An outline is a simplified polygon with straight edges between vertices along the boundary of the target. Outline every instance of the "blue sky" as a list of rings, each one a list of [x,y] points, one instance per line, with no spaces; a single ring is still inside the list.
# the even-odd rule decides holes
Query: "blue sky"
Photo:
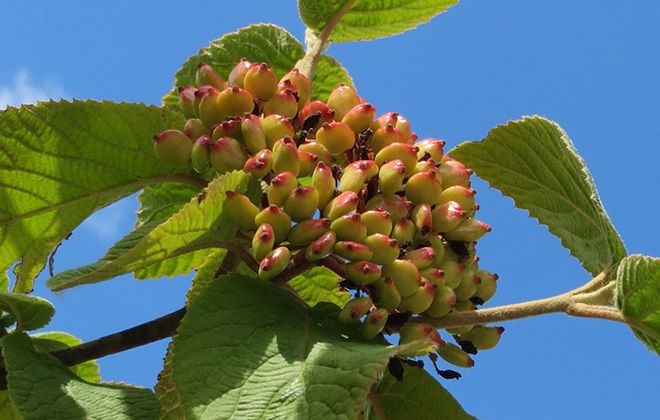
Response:
[[[410,33],[371,42],[332,45],[329,51],[349,70],[360,93],[382,111],[397,111],[408,117],[421,137],[444,137],[451,147],[464,140],[482,138],[493,126],[524,115],[540,114],[556,121],[568,132],[591,170],[604,204],[630,252],[660,256],[660,224],[656,219],[660,195],[657,187],[660,131],[660,2],[484,0],[468,0]],[[280,2],[264,1],[238,2],[200,1],[43,1],[0,2],[0,106],[53,97],[106,99],[157,104],[170,87],[175,73],[184,59],[223,34],[252,23],[269,22],[280,24],[301,40],[304,32],[293,1]],[[657,418],[657,399],[660,386],[660,360],[635,340],[626,327],[608,322],[553,315],[505,323],[506,331],[498,348],[477,355],[475,368],[464,372],[461,381],[442,381],[469,411],[483,419],[568,418],[592,419]],[[500,287],[491,305],[511,303],[547,296],[571,289],[588,280],[588,275],[547,230],[477,179],[481,217],[495,228],[478,246],[482,265],[500,274]],[[180,307],[190,280],[185,278],[136,281],[126,277],[53,295],[46,290],[42,274],[35,292],[54,301],[58,309],[51,328],[67,331],[87,340],[143,322]],[[91,262],[101,256],[105,249],[131,229],[137,204],[133,196],[99,212],[85,222],[57,254],[56,271]],[[100,360],[103,378],[153,387],[166,345],[164,341]]]

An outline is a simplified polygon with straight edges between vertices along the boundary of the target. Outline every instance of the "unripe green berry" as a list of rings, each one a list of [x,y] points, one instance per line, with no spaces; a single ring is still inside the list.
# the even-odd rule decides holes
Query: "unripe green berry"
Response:
[[[367,202],[365,206],[366,210],[374,210],[380,208],[390,213],[390,216],[395,223],[401,219],[406,217],[412,208],[412,204],[406,199],[395,194],[377,194]]]
[[[470,177],[473,172],[460,162],[450,158],[444,159],[439,169],[442,176],[443,190],[453,186],[462,186],[468,188],[470,185]]]
[[[226,120],[219,124],[213,129],[212,134],[212,138],[214,141],[222,137],[230,137],[239,141],[242,141],[241,119],[235,117]]]
[[[454,201],[460,204],[463,210],[467,212],[468,214],[474,210],[475,205],[475,201],[474,197],[476,193],[476,191],[472,189],[461,186],[453,186],[446,189],[441,193],[438,203],[446,203],[450,201]]]
[[[447,232],[455,228],[465,220],[467,213],[459,203],[454,201],[450,201],[437,205],[432,212],[433,230],[437,232]]]
[[[296,176],[294,173],[286,171],[287,172],[282,172],[272,178],[266,192],[269,204],[274,204],[282,207],[293,190],[297,187],[298,183]]]
[[[159,160],[167,165],[178,166],[184,166],[189,163],[193,146],[193,141],[180,130],[170,129],[162,132],[154,136],[154,151]]]
[[[392,278],[402,297],[410,296],[416,292],[420,284],[421,277],[418,269],[411,261],[398,259],[390,263],[383,266],[382,271],[383,276]]]
[[[252,95],[247,91],[238,87],[234,86],[221,91],[219,96],[217,98],[218,109],[221,114],[228,117],[239,117],[247,113],[251,113],[254,108],[254,101]]]
[[[445,285],[439,285],[437,289],[432,303],[426,310],[427,314],[432,317],[439,318],[448,314],[455,306],[457,301],[455,293],[453,289]]]
[[[184,87],[178,87],[178,103],[179,107],[183,113],[186,118],[194,118],[197,114],[196,109],[194,104],[195,100],[195,93],[197,89],[193,87],[188,86]]]
[[[306,220],[311,219],[316,211],[318,205],[319,197],[318,193],[314,187],[310,186],[301,186],[294,189],[286,200],[284,205],[284,209],[291,217],[294,221],[299,222]]]
[[[413,210],[412,215],[412,219],[415,225],[417,232],[423,237],[429,234],[433,229],[433,224],[432,213],[430,205],[423,203],[416,206]]]
[[[241,129],[243,144],[249,153],[257,153],[267,147],[265,135],[261,122],[261,120],[258,116],[251,114],[244,114],[241,124]]]
[[[207,94],[211,94],[215,97],[219,91],[215,88],[211,86],[202,86],[194,91],[194,98],[193,102],[194,112],[194,116],[195,116],[201,119],[199,109],[201,101]]]
[[[216,171],[221,174],[234,170],[241,170],[248,158],[248,155],[237,140],[229,137],[221,137],[212,144],[210,148],[210,160],[211,164]]]
[[[184,126],[184,133],[191,139],[195,140],[202,136],[206,135],[210,136],[211,132],[203,123],[200,119],[194,118],[189,118],[186,122]]]
[[[441,339],[439,334],[435,328],[429,324],[416,322],[408,322],[403,325],[399,331],[400,334],[398,356],[405,357],[422,356],[437,349],[446,343]]]
[[[331,224],[331,229],[336,233],[338,241],[339,240],[360,242],[364,241],[367,236],[367,225],[363,222],[359,213],[350,213],[334,220]]]
[[[392,233],[392,238],[396,239],[399,244],[403,244],[410,243],[414,240],[416,229],[414,223],[409,219],[405,218],[398,221],[394,226]]]
[[[248,91],[255,98],[264,101],[269,100],[277,91],[278,85],[278,81],[277,77],[271,68],[267,64],[263,63],[259,64],[255,63],[249,68],[245,74],[243,84],[244,89]]]
[[[377,209],[375,210],[368,210],[362,213],[361,217],[367,228],[367,235],[371,235],[376,233],[380,233],[386,235],[390,235],[393,225],[390,213],[382,209]]]
[[[260,225],[252,239],[252,256],[256,261],[260,261],[269,253],[273,250],[275,240],[275,236],[273,228],[269,224],[265,223]]]
[[[481,281],[479,277],[475,275],[474,269],[465,269],[461,277],[461,280],[459,284],[455,289],[456,296],[459,301],[465,301],[472,297],[475,293]]]
[[[417,314],[424,312],[429,308],[433,301],[437,286],[430,282],[429,282],[422,278],[422,285],[420,285],[412,295],[403,297],[401,302],[398,308],[400,312],[411,312]]]
[[[317,156],[319,160],[327,165],[332,165],[335,161],[334,157],[330,153],[325,147],[316,141],[311,141],[307,140],[298,146],[298,150],[305,151],[311,153]]]
[[[295,141],[289,137],[285,137],[274,143],[272,159],[273,163],[273,171],[277,174],[287,171],[293,173],[296,177],[300,172],[300,160]]]
[[[263,113],[266,115],[278,114],[287,118],[294,118],[298,112],[298,103],[294,92],[290,89],[285,89],[285,90],[278,92],[274,95],[266,102],[263,105]]]
[[[323,162],[318,162],[312,174],[312,184],[316,189],[319,195],[319,202],[318,209],[324,209],[334,194],[336,182],[331,169]]]
[[[342,309],[339,314],[339,321],[343,323],[349,324],[353,322],[358,320],[367,313],[373,304],[373,303],[370,297],[362,297],[358,298],[355,298],[349,301]]]
[[[334,253],[340,257],[344,258],[351,261],[358,261],[363,260],[368,261],[372,259],[373,255],[373,251],[366,245],[357,242],[347,241],[340,241],[335,244]]]
[[[437,353],[447,362],[456,366],[465,368],[469,368],[474,366],[474,362],[467,353],[457,346],[452,343],[445,343],[445,345],[437,349]]]
[[[300,246],[307,245],[318,239],[323,235],[330,230],[330,223],[328,219],[322,218],[320,219],[316,219],[306,220],[295,225],[290,231],[287,237],[288,242],[293,246]]]
[[[480,282],[474,295],[474,297],[479,298],[482,302],[486,302],[492,298],[495,293],[497,289],[497,282],[498,278],[497,274],[492,274],[484,270],[479,269],[474,272],[480,278]]]
[[[413,168],[412,174],[420,173],[421,172],[434,171],[437,179],[441,181],[441,176],[439,173],[437,166],[433,160],[423,160],[417,162],[414,169]]]
[[[420,270],[431,266],[435,259],[435,251],[430,247],[423,247],[407,252],[403,258],[411,262]]]
[[[369,138],[368,143],[372,148],[374,153],[378,153],[385,147],[395,143],[408,143],[408,135],[396,128],[391,126],[383,126],[374,131],[371,137]]]
[[[404,132],[407,136],[411,136],[411,129],[410,124],[407,118],[397,113],[392,112],[388,112],[378,117],[372,124],[370,128],[374,131],[381,127],[385,126],[389,126],[394,127]]]
[[[232,86],[236,86],[242,88],[244,87],[244,81],[245,75],[251,66],[253,64],[244,58],[242,58],[234,67],[231,71],[228,77],[228,84]]]
[[[290,119],[277,114],[272,114],[262,118],[262,126],[265,135],[268,148],[272,149],[276,141],[282,138],[287,137],[293,138],[295,134],[295,131]]]
[[[299,70],[294,68],[285,75],[280,80],[280,82],[287,80],[289,80],[297,87],[297,91],[299,99],[299,109],[306,105],[309,101],[311,96],[312,88],[312,84],[310,80],[303,74]]]
[[[210,150],[212,143],[211,137],[208,135],[203,135],[198,138],[194,143],[191,152],[191,160],[193,168],[200,174],[206,174],[210,167]]]
[[[341,121],[349,126],[355,134],[359,134],[368,128],[375,116],[376,112],[376,108],[372,105],[368,103],[363,103],[355,106],[344,115]]]
[[[446,233],[446,237],[451,240],[458,241],[476,241],[483,237],[484,235],[492,230],[488,224],[473,218],[465,220],[452,230]]]
[[[336,242],[336,234],[331,230],[322,235],[317,239],[312,242],[306,249],[306,259],[310,261],[317,261],[331,254],[333,250],[334,246]]]
[[[442,184],[437,175],[437,171],[431,171],[416,173],[411,176],[405,186],[406,198],[416,205],[424,203],[432,205],[437,201],[442,191]]]
[[[365,183],[366,179],[366,172],[357,168],[349,166],[344,171],[342,175],[337,189],[341,192],[352,191],[357,193],[362,189]]]
[[[336,155],[352,148],[355,143],[355,135],[350,127],[344,123],[335,121],[330,123],[323,124],[316,134],[316,140],[326,148],[331,154]]]
[[[428,267],[421,270],[420,271],[421,276],[426,279],[430,282],[438,286],[445,285],[444,272],[443,270],[433,267]]]
[[[480,325],[476,325],[468,332],[460,336],[460,341],[470,341],[477,350],[486,350],[491,349],[497,345],[504,330],[504,327],[488,327]]]
[[[375,263],[383,265],[393,262],[400,255],[400,249],[398,245],[398,241],[382,233],[375,233],[366,237],[363,242],[366,245],[373,251],[373,256],[371,260]]]
[[[198,105],[198,111],[199,119],[208,127],[213,127],[222,122],[227,115],[223,113],[218,102],[221,92],[213,87],[205,90],[198,89],[195,96],[199,98]]]
[[[381,308],[373,311],[368,314],[363,323],[361,332],[363,338],[369,340],[375,338],[384,328],[386,324],[387,320],[389,316],[389,312],[385,308]]]
[[[445,143],[443,140],[428,138],[429,139],[424,139],[417,142],[415,144],[419,149],[418,154],[418,158],[422,159],[423,157],[428,155],[431,159],[437,163],[440,163],[443,157],[444,152],[443,150]]]
[[[398,307],[401,301],[401,296],[395,284],[393,279],[382,277],[373,283],[372,284],[373,290],[379,306],[392,312]]]
[[[227,217],[229,221],[243,231],[249,231],[255,229],[255,219],[260,210],[257,206],[253,204],[247,196],[236,192],[227,191],[223,206],[223,212]]]
[[[381,191],[386,194],[393,194],[403,189],[404,181],[406,177],[406,170],[403,161],[396,159],[383,164],[380,168],[379,173],[379,187]]]
[[[412,173],[417,163],[417,147],[413,145],[399,142],[400,143],[394,143],[386,146],[376,154],[375,160],[379,167],[385,163],[397,159],[402,161],[408,173]]]
[[[278,247],[272,251],[260,262],[258,274],[261,279],[265,280],[269,280],[285,270],[291,259],[291,253],[287,247]]]
[[[292,222],[290,216],[287,214],[276,205],[272,204],[264,209],[255,216],[255,225],[261,225],[265,223],[269,224],[273,229],[275,236],[275,243],[283,242],[290,230]]]
[[[356,91],[349,86],[344,85],[340,85],[332,91],[329,96],[327,102],[328,106],[335,111],[335,119],[340,122],[344,116],[354,107],[361,103],[361,100]]]
[[[379,266],[369,261],[355,261],[345,264],[344,267],[345,277],[354,283],[359,286],[364,286],[373,283],[381,277],[381,270]]]
[[[444,259],[446,251],[447,243],[442,235],[436,233],[428,236],[428,240],[436,255],[433,264],[434,268],[441,264]]]
[[[356,210],[359,200],[358,195],[350,191],[342,193],[330,201],[329,201],[324,210],[324,217],[334,220],[340,217]]]
[[[217,89],[222,90],[226,88],[227,84],[223,78],[209,65],[205,63],[199,63],[197,67],[196,76],[196,85],[199,87],[206,85],[214,86]]]
[[[465,268],[464,264],[455,261],[445,260],[437,267],[444,271],[445,275],[445,284],[453,289],[457,287],[460,283],[462,279],[463,272]]]
[[[243,171],[251,174],[257,178],[262,178],[271,171],[272,167],[272,151],[268,149],[263,149],[253,156],[249,158],[244,164]]]
[[[298,149],[299,160],[300,164],[300,168],[299,177],[306,177],[311,176],[319,160],[318,156],[312,153],[308,152]]]

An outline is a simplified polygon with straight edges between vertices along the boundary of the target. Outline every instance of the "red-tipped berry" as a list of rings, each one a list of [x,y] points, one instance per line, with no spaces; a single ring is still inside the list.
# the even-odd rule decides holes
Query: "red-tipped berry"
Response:
[[[261,261],[266,255],[272,251],[275,241],[275,236],[273,228],[269,224],[265,223],[260,225],[252,239],[252,256],[257,261]]]
[[[211,134],[211,132],[203,123],[200,119],[195,118],[191,118],[186,121],[184,128],[184,133],[191,139],[195,140],[202,136]]]
[[[178,103],[179,107],[183,113],[186,118],[193,118],[197,116],[195,105],[194,106],[196,88],[187,86],[189,87],[180,87],[178,90]]]
[[[363,242],[366,245],[373,251],[373,255],[372,260],[374,263],[384,265],[392,263],[400,255],[400,249],[398,245],[398,241],[384,234],[379,233],[375,233],[365,238]]]
[[[340,217],[356,210],[359,200],[358,195],[350,191],[342,193],[330,201],[326,206],[324,210],[324,217],[334,220]]]
[[[451,240],[460,241],[477,241],[487,233],[491,231],[491,227],[487,224],[474,218],[470,218],[460,223],[457,227],[446,233],[446,237]]]
[[[258,178],[262,178],[271,171],[272,167],[272,151],[268,149],[263,149],[253,156],[248,159],[244,164],[243,171],[249,173]]]
[[[411,174],[417,163],[417,148],[413,145],[402,143],[394,143],[385,147],[377,153],[375,159],[379,167],[385,163],[397,159],[402,161],[407,171]]]
[[[306,220],[295,225],[290,231],[287,237],[287,239],[292,246],[300,246],[307,245],[318,239],[327,232],[330,231],[330,223],[328,219],[321,218],[321,219]]]
[[[210,167],[210,149],[213,142],[212,141],[211,137],[207,135],[203,135],[196,140],[193,145],[190,158],[192,163],[193,168],[200,174],[206,174]]]
[[[388,277],[393,279],[402,297],[410,296],[415,293],[420,284],[421,277],[419,271],[415,265],[409,261],[398,259],[388,264],[383,266],[382,270],[383,276]]]
[[[437,353],[447,362],[456,366],[465,368],[469,368],[474,366],[474,362],[466,352],[459,347],[451,343],[445,343],[445,345],[437,349]]]
[[[435,328],[429,324],[414,322],[408,322],[403,325],[399,331],[400,336],[399,341],[399,347],[398,354],[402,357],[423,356],[445,345],[445,342],[441,339],[439,334]]]
[[[391,278],[386,278],[382,277],[371,284],[375,293],[375,297],[377,300],[378,306],[386,309],[392,313],[399,305],[402,298],[394,282]]]
[[[355,135],[351,129],[347,124],[340,122],[333,122],[329,123],[323,124],[316,134],[316,140],[326,148],[331,154],[335,155],[343,152],[353,147],[355,143]]]
[[[269,204],[274,204],[282,207],[291,193],[298,185],[296,176],[293,172],[284,171],[273,177],[267,189],[267,196]]]
[[[436,175],[437,171],[434,170],[430,171],[416,173],[410,177],[405,187],[406,197],[409,200],[415,205],[424,203],[432,205],[437,201],[442,191],[442,184],[440,180]]]
[[[266,280],[270,280],[285,269],[289,263],[291,258],[291,253],[287,247],[278,247],[272,251],[260,262],[258,274],[261,279]]]
[[[236,192],[228,191],[223,204],[223,212],[229,221],[243,231],[249,231],[255,229],[255,218],[260,211],[260,209],[252,203],[248,197],[242,194]]]
[[[244,89],[251,93],[254,98],[264,101],[269,100],[277,92],[278,82],[277,77],[271,68],[266,63],[257,64],[255,63],[249,68],[245,74],[243,84]]]
[[[381,308],[373,311],[368,314],[364,321],[362,325],[362,337],[368,340],[375,338],[384,328],[386,324],[387,320],[389,316],[389,312],[385,308]]]
[[[432,303],[426,310],[426,312],[429,316],[437,318],[447,315],[455,306],[457,301],[455,293],[451,287],[444,285],[439,285],[437,289]]]
[[[305,252],[306,259],[310,261],[317,261],[331,254],[333,250],[334,246],[336,242],[336,234],[331,230],[322,235],[317,239],[312,242],[307,248]]]
[[[227,84],[225,80],[209,65],[205,63],[199,63],[197,67],[196,76],[196,85],[199,87],[206,85],[214,86],[217,89],[222,90],[226,88]]]
[[[311,219],[316,211],[318,205],[319,195],[315,188],[311,186],[302,186],[294,189],[284,203],[284,209],[291,217],[294,221],[299,222],[306,220]]]
[[[335,111],[335,119],[340,122],[344,116],[354,107],[361,103],[361,100],[356,91],[349,86],[344,85],[340,85],[332,91],[329,96],[327,102],[328,106]]]
[[[174,166],[186,166],[190,160],[191,153],[193,145],[193,141],[181,131],[173,129],[169,129],[154,136],[154,151],[159,160],[166,164]]]
[[[376,108],[372,105],[368,103],[363,103],[355,106],[344,115],[341,121],[349,126],[355,134],[359,134],[368,128],[375,116],[376,112]]]
[[[285,89],[285,90],[278,92],[269,99],[263,106],[263,111],[265,115],[277,114],[289,118],[294,118],[298,111],[298,105],[296,97],[294,93],[291,89]]]
[[[319,162],[316,166],[312,175],[312,184],[316,189],[319,195],[319,209],[324,209],[334,194],[336,182],[331,169],[323,162]]]
[[[269,224],[273,229],[275,236],[275,243],[283,242],[291,228],[292,221],[289,215],[287,214],[276,205],[270,205],[264,209],[255,216],[255,225],[261,225],[265,223]]]
[[[259,117],[252,114],[245,114],[242,119],[241,126],[242,139],[245,147],[249,153],[257,153],[267,147],[267,144],[264,131]]]
[[[210,160],[211,164],[216,171],[221,174],[229,171],[242,169],[248,158],[247,154],[238,141],[229,137],[221,137],[210,146]]]
[[[234,67],[231,71],[228,77],[228,84],[232,86],[236,86],[242,88],[244,87],[244,81],[245,75],[251,66],[253,64],[244,58],[242,58]]]
[[[355,261],[344,265],[345,277],[357,285],[362,286],[373,283],[381,277],[381,270],[379,266],[369,261]]]
[[[340,241],[335,244],[334,253],[339,256],[348,260],[352,261],[367,260],[365,261],[371,260],[373,256],[373,252],[368,246],[361,243],[349,241]]]
[[[362,220],[360,214],[356,213],[350,213],[334,220],[331,224],[331,229],[336,233],[338,241],[339,240],[361,242],[367,237],[367,226]]]
[[[467,213],[459,203],[454,201],[449,201],[439,205],[432,211],[433,225],[433,229],[437,232],[447,232],[455,228],[465,220]]]
[[[273,114],[262,118],[262,127],[264,131],[268,148],[272,149],[276,141],[285,137],[293,138],[295,134],[295,131],[290,119],[277,114]]]
[[[355,298],[349,301],[342,309],[339,314],[339,318],[340,322],[348,324],[358,320],[367,313],[373,304],[371,298],[367,297],[361,297],[359,298]]]
[[[297,176],[299,175],[301,167],[300,163],[300,159],[295,141],[288,137],[286,137],[279,140],[274,144],[273,149],[272,162],[273,160],[273,171],[277,174],[287,171],[292,173]]]
[[[393,225],[390,213],[380,208],[375,210],[367,210],[361,214],[362,221],[366,224],[367,230],[367,235],[371,235],[377,233],[388,235],[391,233]]]

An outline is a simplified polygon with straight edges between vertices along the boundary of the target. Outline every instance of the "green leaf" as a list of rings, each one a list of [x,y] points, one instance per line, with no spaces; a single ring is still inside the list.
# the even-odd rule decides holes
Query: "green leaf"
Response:
[[[401,33],[414,28],[423,23],[427,22],[432,18],[458,3],[458,0],[358,0],[350,8],[335,27],[330,37],[330,41],[339,42],[375,39]],[[299,0],[299,12],[304,23],[317,33],[321,32],[329,21],[343,8],[347,6],[348,0]]]
[[[34,277],[43,269],[47,256],[57,244],[94,211],[138,190],[146,185],[164,181],[174,176],[171,169],[159,162],[154,154],[152,135],[169,127],[183,125],[180,116],[155,107],[136,104],[85,101],[63,102],[43,103],[0,111],[0,226],[0,271],[6,270],[11,264],[20,259],[14,270],[17,279],[14,291],[31,292]]]
[[[8,389],[12,400],[26,419],[84,419],[82,418],[115,420],[126,419],[156,419],[159,412],[159,404],[153,393],[149,390],[127,386],[100,384],[91,384],[77,377],[65,366],[51,355],[36,351],[27,335],[20,333],[6,335],[2,340],[3,348],[7,371]]]
[[[46,282],[52,290],[61,290],[78,285],[99,282],[126,273],[140,270],[174,257],[205,249],[223,247],[235,234],[238,229],[223,216],[223,205],[227,191],[237,191],[248,195],[255,201],[260,197],[261,191],[259,182],[245,172],[237,171],[217,178],[208,185],[204,195],[192,200],[166,221],[144,235],[140,231],[149,229],[150,224],[146,224],[137,229],[128,244],[122,245],[122,253],[115,258],[98,261],[92,270],[87,268],[68,270],[53,277]]]
[[[466,164],[492,186],[513,199],[517,207],[528,210],[530,215],[536,218],[561,240],[562,244],[579,260],[587,271],[595,275],[622,259],[626,254],[624,246],[603,207],[590,174],[565,132],[556,123],[537,116],[532,116],[497,127],[490,131],[485,139],[479,142],[465,142],[449,152],[449,156]]]
[[[145,187],[138,197],[138,199],[141,205],[137,213],[138,218],[137,227],[143,224],[151,222],[162,221],[174,214],[183,206],[200,193],[200,189],[186,184],[170,183],[161,183],[163,184],[150,185]]]
[[[230,71],[243,57],[253,62],[265,62],[281,77],[295,66],[298,60],[304,56],[304,46],[284,29],[275,25],[267,24],[257,24],[240,29],[236,32],[227,34],[211,43],[209,47],[203,48],[195,55],[190,57],[176,74],[174,87],[163,99],[163,104],[170,107],[177,106],[178,98],[176,87],[190,85],[195,85],[195,74],[198,63],[204,62],[212,66],[223,78],[227,78]],[[330,91],[340,82],[353,87],[352,80],[344,68],[334,59],[324,56],[320,61],[313,82],[314,89],[312,97],[325,100]]]
[[[616,286],[616,305],[622,312],[637,338],[653,351],[660,355],[660,259],[641,255],[631,255],[621,261],[617,269]]]
[[[81,344],[82,340],[70,334],[63,332],[53,331],[51,332],[44,332],[32,334],[31,337],[33,345],[39,350],[45,352],[51,352],[64,349]],[[95,360],[90,360],[68,368],[79,377],[88,382],[99,382],[101,379],[99,367]]]
[[[319,266],[311,269],[302,274],[295,277],[288,282],[289,286],[306,302],[312,307],[321,302],[326,302],[333,303],[342,308],[350,299],[350,294],[339,289],[337,284],[341,280],[340,276],[323,266]]]
[[[386,366],[396,348],[359,338],[359,329],[342,325],[337,321],[338,307],[328,304],[320,304],[310,310],[305,309],[290,295],[269,282],[237,274],[230,274],[214,281],[193,299],[175,337],[172,352],[172,375],[180,403],[186,416],[193,418],[313,418],[355,418],[365,407],[368,392]]]
[[[371,410],[369,418],[374,420],[380,418],[391,419],[421,420],[432,418],[438,420],[467,420],[475,418],[464,411],[458,401],[427,372],[422,368],[404,365],[403,381],[399,382],[389,372],[385,374],[377,389],[378,400],[378,406],[372,402]]]
[[[9,392],[5,390],[6,391],[0,391],[0,420],[23,420],[24,418],[20,413],[10,397]]]
[[[51,302],[40,297],[8,292],[0,292],[0,309],[4,310],[12,315],[16,321],[18,330],[32,330],[40,328],[48,324],[54,315],[55,309]]]

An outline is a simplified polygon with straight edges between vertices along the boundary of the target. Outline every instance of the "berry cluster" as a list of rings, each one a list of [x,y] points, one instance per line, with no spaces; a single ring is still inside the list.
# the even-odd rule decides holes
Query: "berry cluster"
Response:
[[[456,311],[471,311],[494,295],[497,276],[479,268],[474,245],[491,227],[476,218],[475,191],[470,188],[471,170],[443,153],[444,141],[430,138],[418,141],[407,119],[396,113],[387,113],[376,118],[376,108],[359,97],[352,87],[341,85],[332,91],[326,103],[311,99],[311,81],[295,68],[279,79],[267,64],[254,64],[243,59],[233,68],[226,81],[207,64],[198,65],[195,87],[179,87],[179,106],[187,118],[184,131],[169,129],[155,136],[155,152],[163,162],[179,166],[190,165],[205,177],[240,169],[262,180],[265,192],[261,207],[237,191],[227,193],[225,209],[229,218],[246,234],[253,235],[251,253],[259,265],[259,277],[268,280],[285,270],[296,252],[310,261],[318,261],[332,255],[343,264],[344,279],[339,286],[355,291],[355,296],[340,312],[339,319],[348,323],[362,319],[363,337],[372,339],[398,322],[401,345],[423,342],[427,345],[406,350],[409,357],[435,351],[451,364],[467,367],[474,363],[468,354],[495,346],[503,329],[481,326],[448,329],[460,346],[442,341],[437,331],[417,315],[439,318]]]

